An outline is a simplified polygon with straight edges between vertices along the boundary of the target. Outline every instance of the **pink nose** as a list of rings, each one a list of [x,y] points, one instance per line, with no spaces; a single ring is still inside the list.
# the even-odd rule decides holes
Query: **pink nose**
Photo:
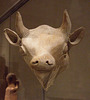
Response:
[[[49,70],[53,68],[55,64],[55,62],[54,58],[50,55],[43,55],[41,56],[37,56],[32,59],[30,63],[30,64],[33,69],[40,70]]]

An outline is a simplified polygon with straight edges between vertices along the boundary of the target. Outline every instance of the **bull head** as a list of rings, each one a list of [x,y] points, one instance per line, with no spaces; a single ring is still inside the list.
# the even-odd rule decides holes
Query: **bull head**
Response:
[[[72,46],[78,44],[82,38],[84,33],[84,28],[82,27],[76,30],[72,33],[70,33],[71,29],[71,22],[67,11],[65,10],[64,12],[63,19],[61,27],[57,28],[54,28],[47,25],[42,25],[34,29],[30,29],[30,30],[26,28],[23,24],[22,18],[19,12],[17,12],[16,17],[16,27],[17,33],[8,28],[7,28],[4,30],[5,36],[7,39],[11,44],[19,47],[25,60],[30,67],[31,69],[35,74],[37,78],[40,82],[44,89],[47,90],[52,84],[54,80],[58,74],[66,69],[69,63],[69,51]]]

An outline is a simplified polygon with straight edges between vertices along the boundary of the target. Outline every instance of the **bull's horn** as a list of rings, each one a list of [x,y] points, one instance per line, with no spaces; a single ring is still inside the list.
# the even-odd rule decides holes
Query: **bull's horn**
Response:
[[[69,34],[71,30],[71,23],[67,10],[65,10],[63,15],[63,19],[62,24],[60,28],[61,29],[63,33],[67,34],[68,33]]]
[[[15,26],[16,24],[16,29],[18,33],[21,38],[27,35],[28,33],[29,35],[29,29],[26,28],[23,24],[22,18],[20,13],[18,11],[16,14],[16,19]]]

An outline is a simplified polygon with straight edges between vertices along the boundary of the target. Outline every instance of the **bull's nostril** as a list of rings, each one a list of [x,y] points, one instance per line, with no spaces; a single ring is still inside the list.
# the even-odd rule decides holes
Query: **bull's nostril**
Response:
[[[38,63],[38,61],[35,62]]]
[[[54,65],[48,61],[45,62],[49,65]]]
[[[31,63],[33,64],[38,64],[38,61],[34,61],[34,62]]]
[[[50,62],[46,61],[47,64]]]

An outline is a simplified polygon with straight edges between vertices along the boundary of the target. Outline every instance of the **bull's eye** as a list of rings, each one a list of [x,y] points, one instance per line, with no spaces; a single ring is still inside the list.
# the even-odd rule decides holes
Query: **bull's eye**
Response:
[[[22,41],[20,39],[19,44],[21,47],[22,45]]]
[[[66,58],[66,54],[65,53],[64,58]]]
[[[23,56],[25,56],[26,55],[26,51],[24,47],[22,46],[20,46],[20,51]]]
[[[63,53],[66,54],[68,52],[68,48],[67,44],[64,48]]]

